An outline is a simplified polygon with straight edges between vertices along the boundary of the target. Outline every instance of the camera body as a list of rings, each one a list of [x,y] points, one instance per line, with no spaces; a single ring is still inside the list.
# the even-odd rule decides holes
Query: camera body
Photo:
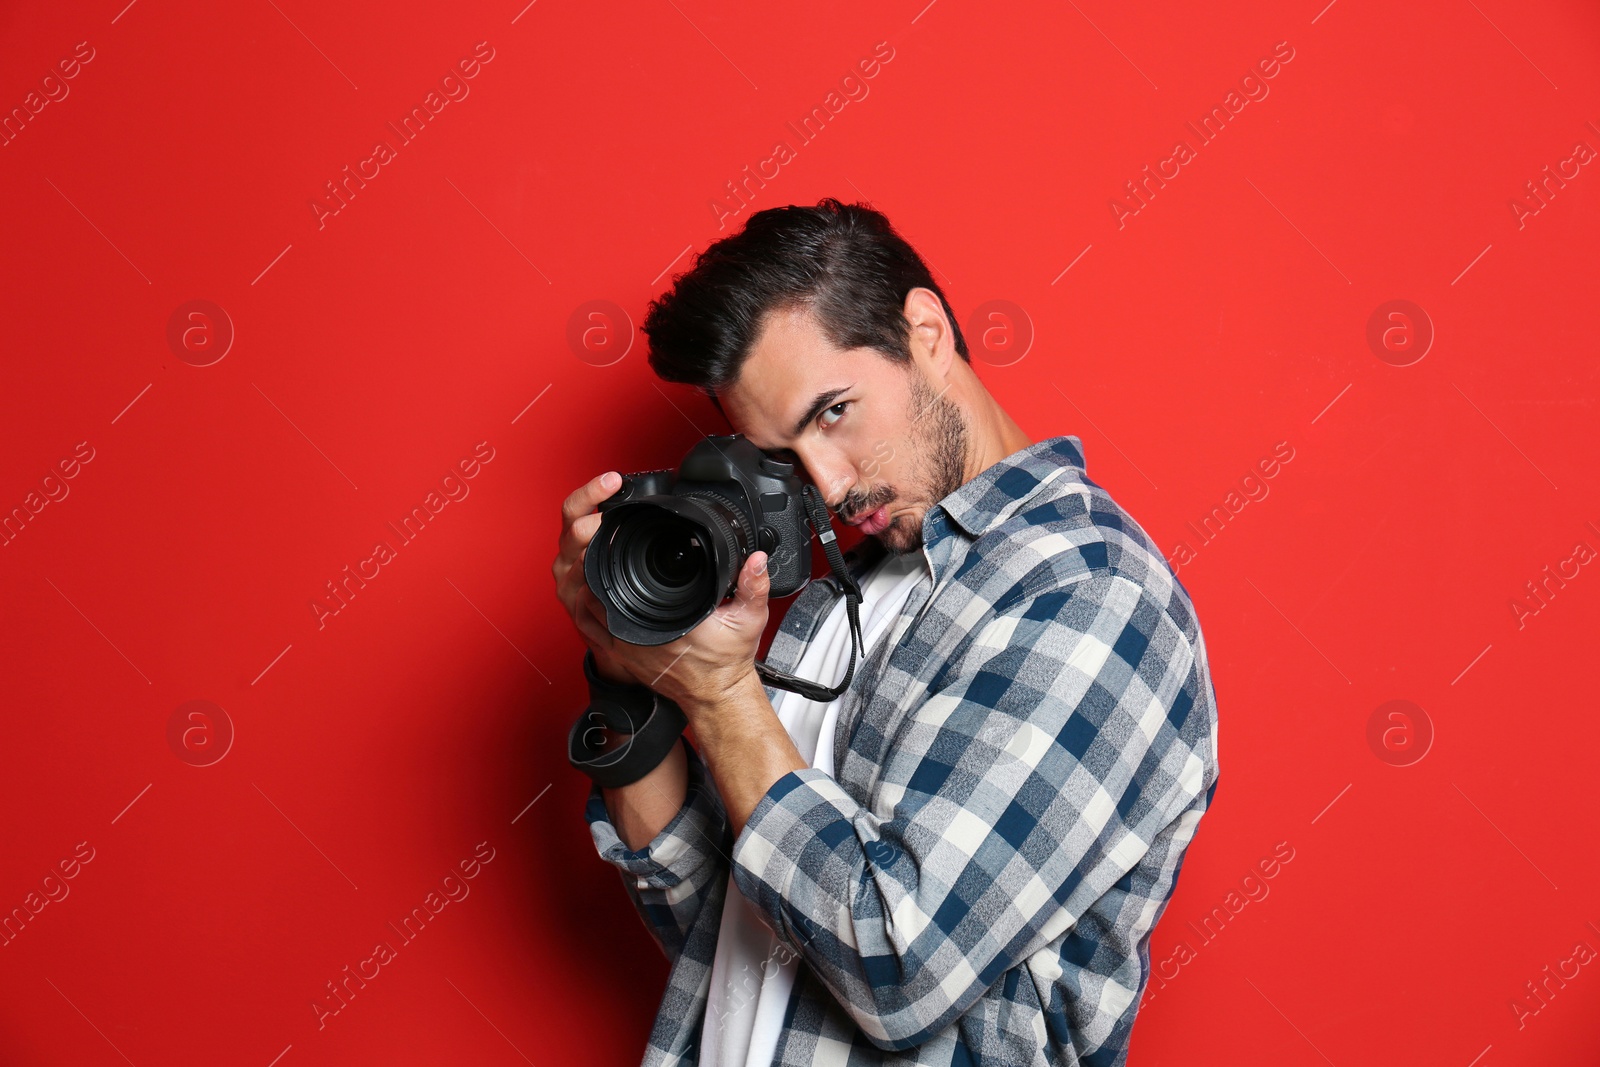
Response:
[[[656,470],[623,475],[621,488],[598,506],[602,522],[585,553],[586,583],[605,608],[607,629],[614,637],[638,645],[664,645],[689,632],[736,590],[737,576],[752,552],[767,552],[771,598],[797,593],[810,582],[812,529],[803,498],[804,484],[790,463],[777,460],[758,449],[741,434],[708,436],[688,452],[676,471]]]

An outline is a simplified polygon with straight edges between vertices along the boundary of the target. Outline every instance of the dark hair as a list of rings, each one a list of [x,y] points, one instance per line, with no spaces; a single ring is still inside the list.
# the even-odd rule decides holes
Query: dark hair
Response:
[[[910,364],[909,324],[904,315],[904,301],[911,288],[925,287],[937,294],[951,323],[955,351],[970,364],[971,359],[955,315],[924,261],[879,212],[863,204],[845,204],[830,196],[813,207],[796,205],[771,208],[752,214],[741,231],[713,243],[696,257],[693,267],[673,280],[672,289],[651,303],[642,327],[649,340],[649,363],[660,379],[698,386],[720,409],[714,391],[735,383],[768,313],[778,310],[809,308],[831,343],[840,348],[871,347],[895,363]]]

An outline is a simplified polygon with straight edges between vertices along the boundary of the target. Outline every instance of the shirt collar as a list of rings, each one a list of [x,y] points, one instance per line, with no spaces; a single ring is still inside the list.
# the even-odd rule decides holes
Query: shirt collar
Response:
[[[1064,467],[1083,469],[1084,463],[1081,440],[1076,436],[1062,435],[1038,441],[999,460],[943,498],[924,518],[924,543],[931,544],[947,533],[935,518],[941,512],[970,537],[979,537],[1016,510],[1017,505],[1033,495],[1043,482]]]
[[[936,583],[956,553],[962,535],[973,541],[1019,509],[1055,474],[1065,468],[1085,469],[1081,440],[1074,435],[1062,435],[1038,441],[999,460],[938,502],[924,515],[922,550]],[[887,555],[887,549],[874,537],[863,537],[846,555],[847,566],[858,582],[864,582],[867,573]],[[838,584],[830,576],[823,581],[830,586]]]

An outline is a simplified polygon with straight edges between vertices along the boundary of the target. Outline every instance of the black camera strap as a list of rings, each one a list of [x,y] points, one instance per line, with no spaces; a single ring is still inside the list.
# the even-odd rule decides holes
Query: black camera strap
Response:
[[[802,499],[812,526],[821,541],[833,575],[845,590],[847,614],[851,631],[851,656],[849,666],[842,680],[832,688],[788,674],[759,661],[755,663],[756,672],[766,684],[795,692],[816,702],[829,703],[846,691],[853,677],[858,649],[864,654],[859,612],[862,595],[858,582],[850,573],[838,546],[829,514],[816,488],[809,483],[802,486]]]

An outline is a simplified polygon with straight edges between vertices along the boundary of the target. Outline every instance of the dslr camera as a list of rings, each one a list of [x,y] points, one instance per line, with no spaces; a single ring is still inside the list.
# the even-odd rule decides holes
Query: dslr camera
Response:
[[[607,630],[628,643],[649,646],[666,644],[688,633],[736,591],[737,577],[749,556],[757,550],[767,552],[771,598],[797,593],[810,582],[812,532],[803,497],[804,482],[795,474],[794,464],[777,460],[750,443],[742,434],[707,436],[689,451],[676,471],[658,470],[623,475],[621,487],[597,506],[603,520],[586,550],[584,569],[588,586],[605,607]]]

